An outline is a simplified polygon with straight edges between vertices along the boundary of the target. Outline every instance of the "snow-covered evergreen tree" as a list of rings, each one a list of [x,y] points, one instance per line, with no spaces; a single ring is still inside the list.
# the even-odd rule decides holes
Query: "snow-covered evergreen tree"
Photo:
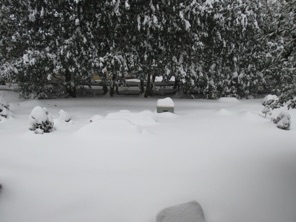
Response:
[[[94,18],[98,18],[100,14],[94,14],[94,8],[99,8],[98,3],[90,1],[73,1],[69,0],[61,1],[49,1],[45,0],[39,1],[8,1],[4,0],[1,4],[2,8],[1,16],[2,22],[6,31],[1,38],[1,54],[5,55],[4,64],[9,63],[12,68],[8,69],[15,74],[15,79],[19,84],[24,95],[28,95],[33,93],[39,96],[45,95],[49,92],[58,93],[65,93],[61,86],[66,87],[66,93],[71,96],[76,97],[76,88],[90,81],[94,69],[99,66],[98,59],[98,42],[99,36],[94,36],[92,32],[97,21],[93,22]]]
[[[280,101],[287,101],[293,94],[295,63],[294,55],[295,51],[295,0],[289,1],[282,0],[278,2],[261,0],[196,0],[190,1],[166,0],[157,1],[153,0],[120,0],[104,1],[80,0],[74,1],[68,0],[60,1],[56,0],[28,1],[2,0],[0,18],[2,33],[0,37],[1,75],[12,77],[18,82],[25,96],[34,93],[40,97],[45,97],[50,94],[66,94],[75,97],[77,87],[90,83],[93,73],[100,74],[105,93],[110,85],[110,95],[113,96],[119,84],[123,84],[126,76],[133,76],[141,79],[141,89],[145,96],[153,95],[153,82],[156,76],[163,76],[164,82],[175,76],[175,90],[188,95],[194,90],[207,98],[216,98],[222,96],[244,97],[255,94],[263,90],[269,90],[268,85],[279,85],[278,94],[282,94]],[[280,81],[284,84],[273,84]],[[145,90],[144,80],[147,84]]]
[[[274,93],[279,96],[279,103],[282,104],[287,103],[289,108],[296,108],[296,102],[295,98],[296,94],[296,27],[296,0],[282,0],[280,1],[265,2],[268,10],[267,17],[268,24],[266,24],[265,35],[269,49],[267,56],[268,65],[265,71],[269,77],[270,81],[269,82],[273,88]]]

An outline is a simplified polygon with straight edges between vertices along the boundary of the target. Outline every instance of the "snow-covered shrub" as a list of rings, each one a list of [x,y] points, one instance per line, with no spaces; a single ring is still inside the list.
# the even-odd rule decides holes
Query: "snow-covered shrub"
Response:
[[[276,95],[268,95],[266,96],[265,97],[262,102],[262,105],[265,107],[270,107],[271,109],[278,108],[279,108],[279,103],[278,105],[279,99]]]
[[[274,118],[273,121],[273,122],[278,125],[277,126],[278,128],[286,130],[290,129],[291,121],[291,117],[289,113],[284,111],[283,111],[276,117],[278,118]]]
[[[30,120],[30,125],[31,125],[29,129],[33,131],[35,131],[36,134],[41,134],[50,132],[54,130],[54,124],[52,115],[48,112],[46,108],[41,108],[40,106],[36,106],[32,111],[29,118]]]
[[[272,114],[271,110],[277,108],[279,108],[280,107],[278,101],[279,103],[279,98],[275,95],[268,95],[263,99],[262,104],[264,107],[262,111],[261,111],[263,114],[265,118],[269,115],[271,115]]]
[[[273,114],[271,112],[271,108],[269,106],[265,106],[261,112],[264,114],[265,118],[269,115]]]
[[[72,118],[70,114],[67,112],[63,110],[61,110],[58,112],[59,118],[61,121],[70,122]]]
[[[9,105],[6,101],[1,95],[0,98],[0,122],[2,118],[8,118],[9,112]]]

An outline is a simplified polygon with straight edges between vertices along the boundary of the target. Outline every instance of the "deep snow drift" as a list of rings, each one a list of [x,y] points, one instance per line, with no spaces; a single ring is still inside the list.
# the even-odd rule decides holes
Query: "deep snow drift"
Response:
[[[0,222],[71,222],[94,221],[123,222],[152,222],[159,211],[170,206],[194,200],[202,204],[207,222],[291,222],[296,220],[296,140],[295,111],[290,111],[292,121],[291,130],[287,131],[278,129],[275,124],[259,115],[262,109],[261,100],[239,100],[223,98],[217,101],[174,99],[175,114],[167,113],[159,114],[155,112],[158,98],[145,99],[141,97],[108,97],[30,101],[19,100],[16,94],[10,92],[0,93],[9,104],[14,116],[0,123],[0,183],[4,186],[0,196]],[[35,106],[46,107],[54,119],[55,131],[47,134],[39,135],[29,130],[29,114]],[[69,122],[62,120],[58,114],[60,110],[66,110],[72,118]],[[278,115],[281,110],[275,110],[274,115]]]

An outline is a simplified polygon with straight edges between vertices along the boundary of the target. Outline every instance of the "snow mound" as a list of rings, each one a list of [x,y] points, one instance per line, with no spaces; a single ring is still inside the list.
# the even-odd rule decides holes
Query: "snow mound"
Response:
[[[97,120],[85,126],[78,130],[75,134],[84,137],[98,139],[114,139],[123,138],[130,139],[141,134],[142,133],[142,129],[128,120],[120,119],[100,119],[102,120]]]
[[[157,107],[174,107],[174,103],[172,99],[169,97],[168,97],[164,99],[159,99],[157,102]]]
[[[134,113],[127,110],[121,110],[121,111],[114,113],[109,113],[105,118],[105,119],[112,120],[127,120],[136,125],[143,126],[152,125],[156,124],[156,117],[154,113],[150,111],[143,111],[138,113]]]
[[[187,222],[205,222],[205,219],[203,210],[201,206],[198,202],[194,201],[191,201],[193,202],[190,202],[174,206],[167,208],[158,213],[157,217],[156,218],[156,222],[180,222],[178,221]]]
[[[157,113],[157,117],[172,118],[178,117],[177,116],[177,115],[173,113],[169,112],[164,112],[162,113]]]
[[[216,112],[217,114],[221,116],[226,116],[231,115],[234,113],[226,109],[222,108],[220,109],[217,111]]]
[[[237,103],[240,101],[236,98],[232,97],[220,97],[222,98],[218,99],[219,102],[228,103]]]
[[[103,118],[103,116],[99,115],[96,115],[92,116],[89,120],[89,122],[94,122],[100,120],[104,119]]]
[[[63,110],[61,110],[58,112],[59,120],[66,122],[70,122],[72,118],[70,114],[67,112]]]

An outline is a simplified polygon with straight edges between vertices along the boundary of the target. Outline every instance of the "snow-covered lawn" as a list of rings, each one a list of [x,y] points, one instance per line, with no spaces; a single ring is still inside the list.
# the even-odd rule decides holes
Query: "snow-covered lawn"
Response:
[[[14,116],[0,122],[0,183],[4,186],[0,196],[0,222],[7,222],[152,222],[159,211],[169,206],[195,200],[203,206],[207,222],[294,222],[296,218],[296,111],[290,111],[292,122],[291,131],[279,130],[270,120],[262,118],[259,114],[262,109],[261,100],[248,100],[222,99],[217,101],[201,100],[186,100],[174,99],[175,113],[155,114],[157,98],[127,97],[107,97],[47,100],[21,100],[12,92],[0,92],[10,104],[10,108]],[[54,117],[56,130],[51,133],[40,135],[28,130],[30,113],[35,106],[45,107]],[[69,122],[65,122],[57,115],[61,109],[69,113],[73,119]]]

